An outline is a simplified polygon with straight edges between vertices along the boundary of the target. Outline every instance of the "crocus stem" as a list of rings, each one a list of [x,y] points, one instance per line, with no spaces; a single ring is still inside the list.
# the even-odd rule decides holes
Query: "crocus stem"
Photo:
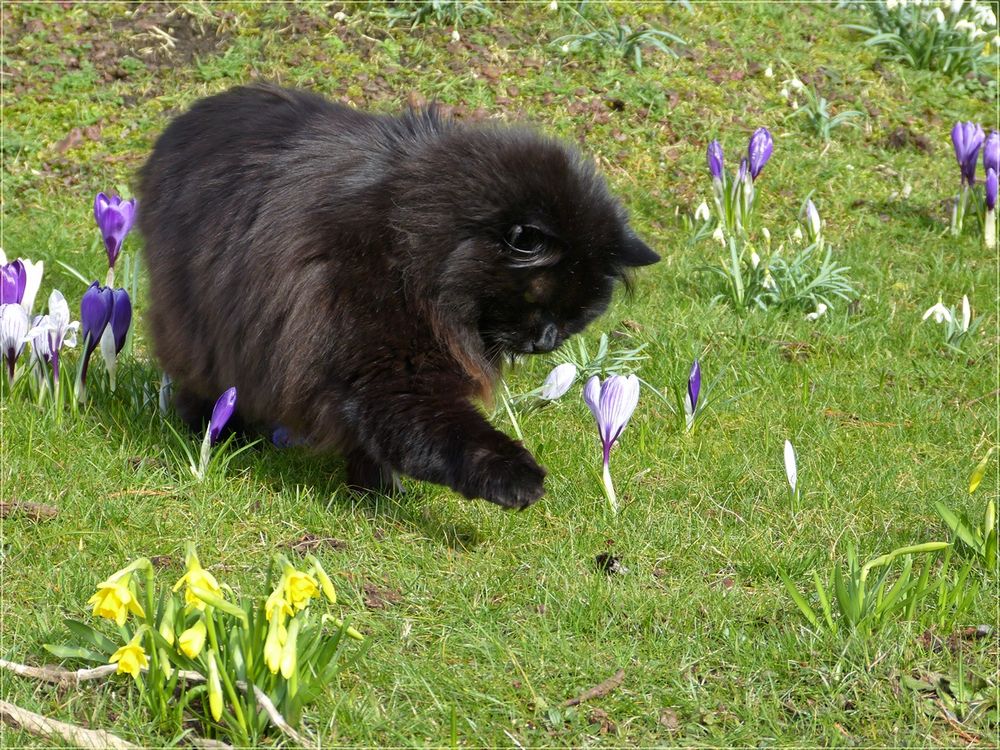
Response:
[[[986,249],[992,249],[996,247],[996,216],[995,209],[987,209],[985,217],[984,234],[984,241]]]
[[[59,353],[57,348],[51,353],[51,361],[53,372],[53,386],[54,402],[59,405],[60,387]]]
[[[957,236],[961,234],[964,222],[964,216],[967,205],[969,193],[969,189],[967,184],[963,181],[960,194],[958,198],[953,216],[952,235]]]
[[[509,394],[505,383],[505,392],[502,397],[503,403],[518,439],[523,442],[524,437],[517,420],[510,405]]]
[[[109,268],[106,278],[106,282],[105,286],[110,288],[113,287],[114,279],[114,270],[113,266]]]
[[[617,513],[618,509],[617,497],[613,485],[610,473],[609,462],[605,460],[603,467],[603,482],[605,493],[613,512]]]

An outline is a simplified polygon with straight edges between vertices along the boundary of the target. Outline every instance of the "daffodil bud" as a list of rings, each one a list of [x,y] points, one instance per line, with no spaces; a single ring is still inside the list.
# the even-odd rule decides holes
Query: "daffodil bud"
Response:
[[[219,673],[214,651],[209,651],[208,656],[208,691],[210,712],[214,720],[218,721],[221,719],[223,706],[223,696]]]
[[[281,651],[280,668],[281,674],[285,679],[289,679],[293,674],[297,667],[297,635],[302,620],[294,617],[289,624],[286,639]]]
[[[163,615],[158,629],[161,636],[172,646],[175,640],[174,624],[175,616],[175,607],[173,597],[168,597],[166,601]]]
[[[320,585],[320,588],[331,604],[335,604],[337,600],[334,585],[317,558],[315,556],[309,555],[307,559],[314,565],[313,572]],[[575,375],[575,367],[574,369],[574,377]]]
[[[204,620],[198,619],[195,624],[180,634],[178,641],[178,647],[183,654],[192,659],[196,658],[201,652],[205,643],[207,630]]]
[[[277,674],[279,670],[281,662],[282,648],[279,637],[279,632],[282,626],[279,618],[274,618],[270,623],[264,647],[264,657],[265,663],[272,674]]]

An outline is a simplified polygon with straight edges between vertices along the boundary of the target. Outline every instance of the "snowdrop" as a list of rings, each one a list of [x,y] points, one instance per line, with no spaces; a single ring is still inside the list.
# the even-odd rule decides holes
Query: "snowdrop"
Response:
[[[814,321],[823,316],[826,312],[828,308],[825,303],[818,303],[814,312],[809,313],[805,316],[805,320],[810,321]]]

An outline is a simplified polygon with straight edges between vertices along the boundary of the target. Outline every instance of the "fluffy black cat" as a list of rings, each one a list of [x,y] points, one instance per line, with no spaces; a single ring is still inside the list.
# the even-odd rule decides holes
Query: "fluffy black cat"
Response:
[[[476,397],[488,401],[503,360],[515,354],[551,351],[603,312],[627,270],[659,259],[628,227],[625,213],[588,161],[567,147],[525,129],[494,126],[468,127],[427,112],[410,111],[398,117],[367,114],[302,91],[251,85],[201,100],[167,127],[140,173],[140,220],[151,283],[150,326],[158,360],[174,382],[178,409],[186,419],[199,422],[218,394],[234,384],[238,390],[238,413],[246,422],[285,426],[317,450],[336,449],[347,457],[349,485],[387,490],[395,472],[446,485],[468,497],[481,497],[508,508],[523,508],[542,497],[545,471],[522,446],[491,426],[474,404]]]

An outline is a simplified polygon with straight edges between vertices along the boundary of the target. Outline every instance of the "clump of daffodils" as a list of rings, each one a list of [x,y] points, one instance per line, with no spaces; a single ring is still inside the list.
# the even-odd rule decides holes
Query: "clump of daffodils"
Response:
[[[87,641],[82,647],[46,646],[54,654],[117,665],[117,674],[130,675],[158,724],[173,732],[181,733],[192,720],[199,721],[206,735],[223,735],[236,745],[255,744],[271,730],[269,714],[259,709],[262,694],[292,727],[300,723],[302,709],[337,674],[345,636],[363,641],[360,633],[326,610],[338,602],[334,584],[318,559],[310,554],[302,570],[283,555],[275,555],[268,574],[267,596],[241,597],[203,566],[193,546],[187,546],[184,573],[165,590],[158,589],[153,567],[147,558],[141,558],[103,580],[88,601],[94,619],[114,622],[113,636],[83,622],[71,622],[71,632]]]

